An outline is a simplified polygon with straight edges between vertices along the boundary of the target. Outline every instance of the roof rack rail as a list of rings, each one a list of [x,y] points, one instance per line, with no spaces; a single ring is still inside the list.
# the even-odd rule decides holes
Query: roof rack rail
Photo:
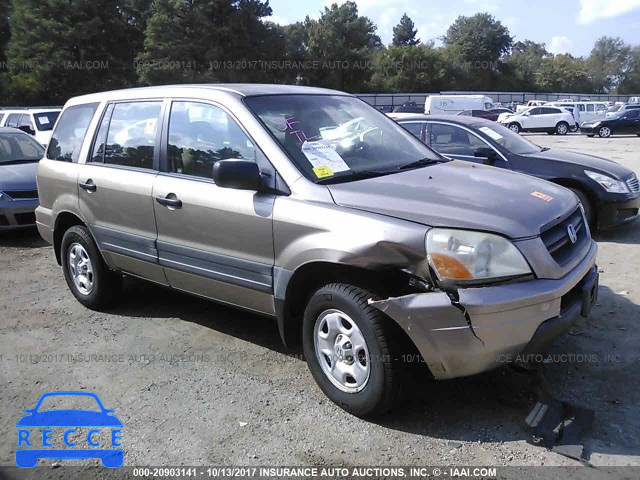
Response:
[[[0,110],[21,110],[42,109],[52,109],[63,108],[63,106],[57,105],[53,106],[0,106]]]

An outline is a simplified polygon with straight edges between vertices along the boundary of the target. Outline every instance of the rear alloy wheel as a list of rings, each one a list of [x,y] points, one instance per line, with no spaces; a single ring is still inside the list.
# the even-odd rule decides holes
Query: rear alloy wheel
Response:
[[[389,410],[398,398],[400,390],[400,374],[397,355],[393,355],[391,346],[393,334],[391,320],[379,310],[367,303],[373,294],[353,285],[334,283],[322,287],[311,296],[304,313],[303,324],[303,350],[309,368],[315,380],[328,398],[343,409],[357,416],[381,414]]]
[[[598,129],[598,134],[600,138],[606,138],[610,137],[611,133],[611,129],[610,128],[606,126],[603,126]]]
[[[513,122],[508,125],[508,128],[515,133],[519,133],[521,129],[520,125],[517,123]]]
[[[63,237],[61,245],[61,257],[64,276],[69,288],[78,301],[86,307],[93,310],[99,310],[110,305],[120,291],[122,280],[121,274],[109,270],[101,256],[96,245],[87,228],[82,226],[73,226],[66,231]]]
[[[565,135],[569,132],[569,127],[568,123],[564,122],[559,122],[556,126],[555,132],[559,135]]]

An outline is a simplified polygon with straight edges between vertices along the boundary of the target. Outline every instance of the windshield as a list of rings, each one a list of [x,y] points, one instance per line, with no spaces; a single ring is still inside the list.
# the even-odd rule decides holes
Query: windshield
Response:
[[[608,113],[611,113],[619,111],[621,107],[621,105],[616,105],[609,107],[607,110]]]
[[[541,147],[531,142],[518,134],[499,124],[495,123],[491,123],[490,125],[484,125],[479,128],[479,130],[507,150],[512,153],[521,155],[535,153],[542,151]]]
[[[244,101],[277,140],[301,172],[313,182],[353,179],[357,180],[360,174],[391,173],[421,160],[444,161],[441,157],[388,117],[357,98],[338,95],[296,95],[249,96]],[[423,167],[425,163],[416,164],[415,168]]]
[[[32,116],[34,116],[37,128],[40,131],[48,131],[52,130],[56,120],[60,114],[60,111],[51,111],[49,112],[44,112],[36,113]]]
[[[0,165],[13,163],[32,162],[37,162],[44,156],[44,148],[29,135],[21,133],[0,133]]]

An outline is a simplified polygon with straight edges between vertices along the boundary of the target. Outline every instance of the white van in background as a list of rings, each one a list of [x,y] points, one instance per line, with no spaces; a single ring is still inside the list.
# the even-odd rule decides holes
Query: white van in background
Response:
[[[0,118],[0,127],[10,127],[17,128],[35,137],[38,142],[46,147],[49,143],[54,125],[62,109],[61,107],[51,107],[33,108],[26,107],[22,108],[10,108],[0,110],[2,114],[2,118]]]
[[[580,123],[597,121],[605,118],[608,107],[607,101],[590,101],[570,102],[558,101],[556,102],[550,102],[545,105],[548,106],[553,106],[566,108],[572,112],[577,108],[579,121]]]
[[[454,115],[466,110],[488,110],[494,108],[493,100],[489,97],[482,95],[430,95],[426,98],[425,105],[425,114],[449,114]]]

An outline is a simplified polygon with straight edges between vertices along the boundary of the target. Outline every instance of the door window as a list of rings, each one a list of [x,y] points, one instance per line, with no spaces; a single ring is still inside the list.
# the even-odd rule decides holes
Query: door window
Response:
[[[607,108],[605,104],[597,104],[596,106],[597,112],[602,113],[600,112],[605,112]]]
[[[430,146],[439,153],[446,155],[458,155],[474,157],[475,148],[490,146],[473,134],[457,126],[433,123],[431,127],[430,137],[431,141]]]
[[[533,116],[542,114],[542,109],[538,107],[539,108],[532,108],[529,112],[530,115]]]
[[[625,119],[635,119],[640,117],[640,111],[633,109],[635,110],[631,110],[627,113],[624,116]]]
[[[182,174],[205,178],[212,180],[213,166],[217,161],[227,159],[239,159],[256,161],[256,150],[252,142],[232,117],[219,107],[209,104],[193,102],[173,102],[170,113],[167,151],[169,172]]]
[[[143,102],[119,103],[114,105],[109,124],[103,163],[130,167],[148,169],[152,169],[158,123],[162,105],[161,101],[147,101]]]
[[[422,122],[404,122],[406,123],[401,123],[402,126],[417,138],[421,140],[422,140],[422,131],[424,123]]]
[[[79,157],[81,148],[86,132],[96,110],[98,105],[97,103],[79,105],[66,108],[62,114],[53,132],[51,140],[48,145],[47,158],[57,160],[76,163]]]
[[[23,115],[21,114],[14,113],[9,115],[6,122],[6,127],[12,127],[17,128],[19,124],[20,118]]]
[[[592,113],[595,111],[595,106],[592,104],[587,104],[586,107],[586,111]]]

